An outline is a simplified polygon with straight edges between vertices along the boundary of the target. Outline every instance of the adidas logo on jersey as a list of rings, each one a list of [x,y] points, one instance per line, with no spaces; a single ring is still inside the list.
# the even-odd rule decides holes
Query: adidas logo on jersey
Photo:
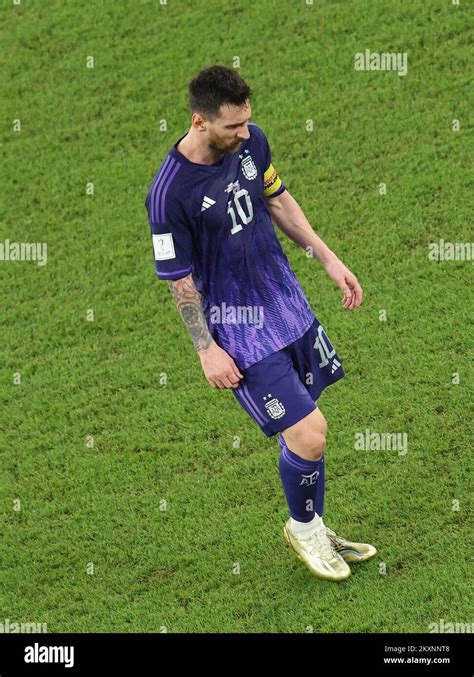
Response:
[[[201,212],[204,211],[210,207],[214,204],[215,204],[215,201],[210,198],[206,196],[204,196],[201,209]]]

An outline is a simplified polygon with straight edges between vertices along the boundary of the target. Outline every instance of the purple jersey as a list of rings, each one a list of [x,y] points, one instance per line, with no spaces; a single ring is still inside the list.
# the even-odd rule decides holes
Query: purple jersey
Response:
[[[315,316],[279,242],[265,200],[279,195],[286,189],[272,165],[269,143],[260,127],[249,123],[250,138],[244,141],[234,154],[226,154],[212,165],[192,163],[176,149],[181,137],[168,154],[151,184],[145,203],[151,228],[157,276],[162,280],[175,280],[192,274],[195,285],[202,296],[202,307],[210,332],[217,343],[232,356],[240,369],[245,369],[300,338],[313,323]]]

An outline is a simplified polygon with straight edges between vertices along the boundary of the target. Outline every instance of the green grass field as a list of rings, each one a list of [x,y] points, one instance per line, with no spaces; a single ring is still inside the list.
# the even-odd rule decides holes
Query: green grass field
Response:
[[[1,10],[3,66],[1,132],[2,206],[0,242],[47,242],[48,263],[1,261],[1,478],[0,621],[47,623],[50,632],[428,632],[431,622],[472,622],[467,580],[471,569],[468,478],[472,391],[471,260],[429,261],[428,243],[472,241],[469,160],[472,130],[468,59],[469,3],[453,6],[450,0],[401,2],[376,0],[263,2],[218,0],[194,1],[22,1],[20,5],[4,0]],[[353,566],[353,576],[339,585],[314,578],[282,540],[287,509],[278,473],[279,438],[266,438],[229,392],[210,388],[165,283],[156,280],[144,196],[169,147],[189,128],[186,84],[202,68],[215,62],[232,67],[238,55],[241,73],[253,89],[253,118],[270,138],[275,166],[319,235],[358,276],[366,294],[363,307],[353,314],[341,309],[341,294],[317,263],[279,232],[282,244],[315,312],[341,355],[348,376],[324,393],[319,403],[328,420],[326,523],[346,537],[375,543],[379,554],[368,563]],[[408,53],[408,73],[355,71],[354,54],[365,50]],[[408,433],[408,453],[354,450],[354,435],[366,430]]]

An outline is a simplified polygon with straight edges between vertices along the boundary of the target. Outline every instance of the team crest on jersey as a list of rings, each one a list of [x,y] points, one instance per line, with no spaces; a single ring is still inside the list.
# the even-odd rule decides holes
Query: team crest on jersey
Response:
[[[248,155],[243,158],[241,163],[241,167],[244,175],[248,180],[253,180],[257,177],[258,173],[257,168],[251,156],[252,155]]]
[[[272,419],[278,419],[285,415],[285,409],[281,402],[276,398],[274,398],[269,401],[265,403],[266,410]]]

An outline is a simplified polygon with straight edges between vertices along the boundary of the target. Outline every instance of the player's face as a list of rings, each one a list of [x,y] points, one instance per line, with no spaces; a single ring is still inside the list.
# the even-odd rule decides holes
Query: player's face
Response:
[[[209,148],[213,150],[231,154],[237,152],[243,140],[250,138],[250,134],[248,128],[248,122],[251,117],[251,107],[248,101],[241,107],[225,104],[220,107],[220,115],[212,122],[207,122],[208,140]]]

